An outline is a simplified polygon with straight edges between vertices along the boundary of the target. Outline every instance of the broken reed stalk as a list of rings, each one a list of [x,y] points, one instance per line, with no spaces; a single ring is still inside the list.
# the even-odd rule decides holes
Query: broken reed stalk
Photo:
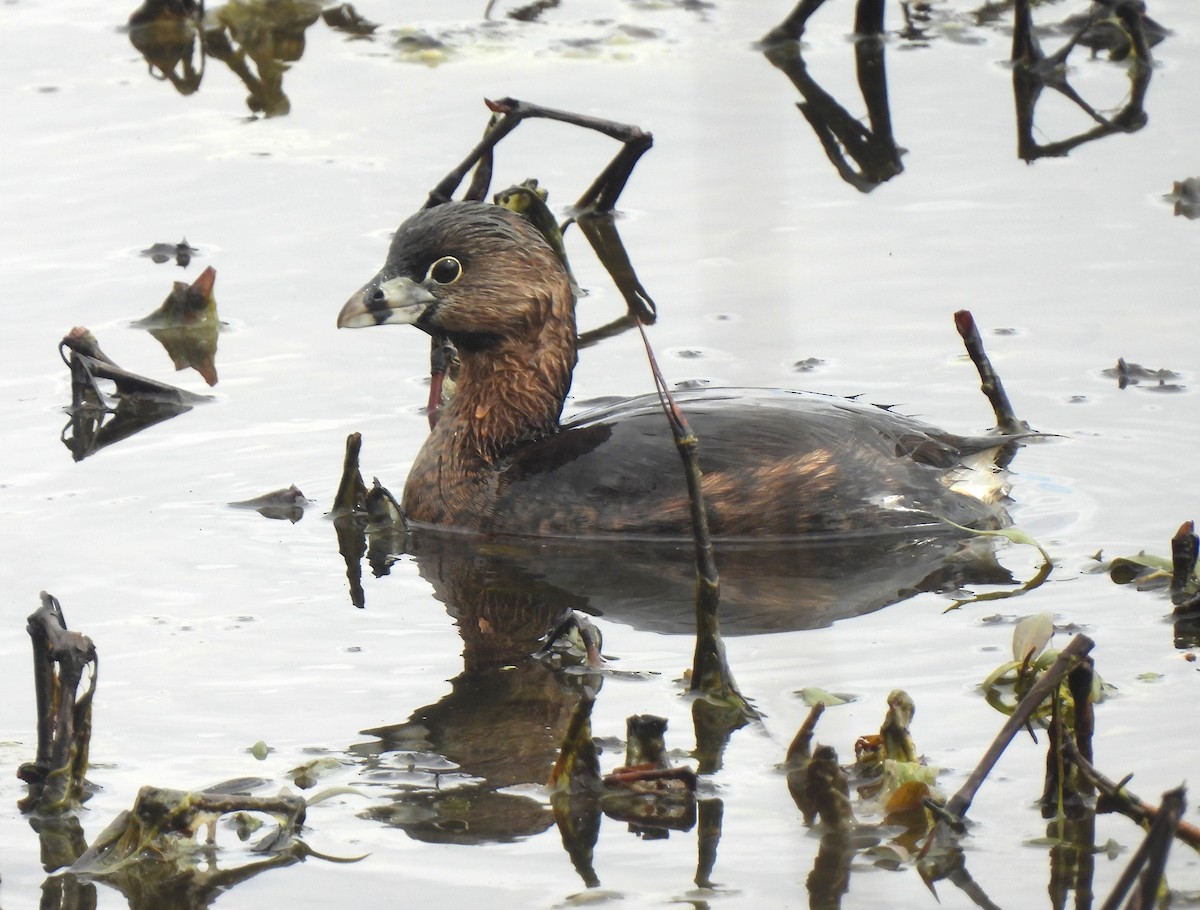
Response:
[[[92,640],[81,633],[68,631],[60,603],[44,590],[40,595],[42,606],[27,618],[27,628],[33,647],[38,743],[35,761],[21,766],[17,775],[30,785],[30,795],[21,805],[22,810],[58,811],[76,805],[84,795],[92,722],[92,705],[98,677],[98,656]],[[87,689],[80,696],[79,687],[88,664],[93,668]]]
[[[808,19],[824,4],[825,0],[800,0],[790,13],[761,40],[760,44],[771,44],[787,41],[799,41],[804,32]],[[882,35],[884,31],[884,0],[857,0],[854,21],[854,32],[857,37]]]
[[[368,492],[360,470],[359,464],[362,442],[361,434],[356,431],[347,436],[343,464],[343,469],[338,488],[335,494],[330,516],[335,519],[360,513],[364,510]]]
[[[1072,718],[1069,725],[1064,717],[1065,705],[1061,698],[1053,698],[1051,722],[1049,726],[1046,773],[1041,805],[1043,817],[1078,817],[1086,812],[1085,801],[1094,791],[1094,787],[1072,758],[1075,753],[1091,759],[1094,724],[1092,693],[1094,674],[1094,662],[1089,658],[1084,658],[1066,675],[1067,690],[1071,698]],[[1068,741],[1075,747],[1069,753],[1066,746]]]
[[[997,429],[1006,434],[1016,434],[1026,429],[1017,418],[999,377],[992,366],[983,346],[979,332],[972,314],[966,310],[959,310],[954,315],[955,325],[963,341],[968,353],[978,372],[981,380],[981,389],[992,406],[997,422]]]
[[[94,335],[84,327],[74,327],[59,343],[59,355],[72,371],[73,397],[73,408],[85,405],[104,408],[105,400],[96,383],[97,378],[109,380],[115,384],[119,395],[141,400],[152,400],[183,405],[210,400],[210,396],[198,394],[130,372],[120,367],[100,349]],[[71,350],[69,358],[64,350]]]
[[[805,720],[797,731],[786,752],[786,762],[790,766],[806,762],[810,759],[812,740],[817,723],[825,710],[825,703],[819,701],[813,704]]]
[[[426,410],[427,418],[431,431],[435,427],[441,412],[443,396],[446,391],[446,380],[452,365],[455,361],[457,353],[452,343],[443,335],[438,333],[431,336],[430,374],[430,386]]]
[[[969,808],[978,789],[1016,733],[1027,725],[1042,702],[1055,691],[1062,680],[1094,647],[1094,641],[1082,634],[1077,634],[1061,652],[1055,661],[1030,688],[1018,704],[976,767],[959,790],[945,805],[943,817],[960,824]]]
[[[1150,910],[1158,905],[1157,897],[1174,831],[1178,825],[1186,805],[1184,787],[1180,786],[1164,793],[1154,821],[1142,842],[1131,858],[1100,910],[1117,910],[1140,872],[1141,878],[1137,891],[1124,907],[1139,910]]]
[[[745,718],[755,718],[759,716],[738,689],[728,665],[719,629],[718,611],[720,596],[720,582],[701,484],[702,475],[697,454],[698,440],[669,391],[655,357],[643,324],[639,320],[637,324],[645,347],[658,395],[683,463],[689,498],[695,547],[696,575],[696,645],[694,653],[690,690],[708,695],[735,707]]]
[[[1072,741],[1068,740],[1063,744],[1066,755],[1077,767],[1084,778],[1095,787],[1111,809],[1124,815],[1139,825],[1148,825],[1157,818],[1159,810],[1124,787],[1131,775],[1118,782],[1108,777],[1093,765],[1090,759],[1082,756]],[[1200,827],[1181,820],[1175,828],[1175,837],[1195,850],[1200,851]]]
[[[1192,587],[1192,580],[1200,553],[1200,540],[1195,533],[1194,521],[1183,522],[1171,541],[1172,559],[1172,575],[1170,590],[1172,602],[1176,609],[1188,609],[1200,605],[1200,592],[1196,592]]]
[[[834,831],[847,831],[855,825],[855,819],[849,793],[848,776],[839,764],[836,751],[831,746],[819,745],[814,749],[804,782],[804,796],[825,826]]]
[[[698,801],[697,847],[697,867],[694,883],[701,888],[715,888],[711,876],[715,865],[723,821],[723,801],[717,797]]]
[[[885,32],[884,23],[885,6],[883,0],[858,0],[855,11],[854,30],[856,37],[884,36]]]
[[[627,316],[617,320],[613,325],[627,327],[630,315],[644,323],[654,323],[657,313],[655,303],[638,279],[631,261],[616,228],[612,210],[580,210],[576,217],[576,223],[619,290],[627,306]],[[577,202],[577,208],[583,208]]]

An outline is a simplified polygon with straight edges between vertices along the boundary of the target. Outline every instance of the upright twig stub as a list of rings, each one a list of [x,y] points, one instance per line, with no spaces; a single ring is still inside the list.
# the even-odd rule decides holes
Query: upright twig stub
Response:
[[[1189,520],[1183,523],[1171,540],[1172,560],[1172,577],[1170,586],[1171,598],[1176,610],[1189,610],[1200,606],[1200,589],[1195,580],[1197,562],[1200,555],[1200,537],[1196,536],[1194,522]]]
[[[995,415],[998,430],[1006,434],[1016,434],[1028,429],[1016,416],[999,376],[995,371],[983,347],[982,340],[972,314],[964,309],[954,313],[955,325],[964,342],[966,349],[980,376],[982,390],[992,407]]]
[[[67,629],[60,603],[51,595],[42,591],[40,608],[28,617],[27,628],[33,647],[38,743],[35,761],[21,765],[17,775],[31,786],[29,796],[19,804],[22,811],[58,812],[76,805],[85,797],[92,717],[92,705],[98,677],[98,657],[91,638]],[[91,665],[91,673],[87,688],[80,694],[84,672]]]

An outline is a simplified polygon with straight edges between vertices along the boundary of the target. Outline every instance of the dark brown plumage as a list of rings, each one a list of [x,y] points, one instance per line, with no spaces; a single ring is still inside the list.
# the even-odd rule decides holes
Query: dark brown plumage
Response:
[[[523,218],[491,204],[462,202],[423,210],[400,225],[382,270],[344,306],[337,323],[344,328],[403,322],[449,337],[459,349],[461,368],[455,396],[419,452],[404,489],[403,505],[410,521],[477,531],[546,536],[637,534],[691,536],[683,468],[655,396],[631,399],[560,424],[559,419],[576,360],[574,302],[565,271],[549,246]],[[962,438],[873,406],[824,395],[749,389],[713,389],[684,392],[678,398],[698,438],[712,532],[722,536],[791,536],[909,529],[950,520],[961,525],[996,526],[1005,520],[1001,509],[950,488],[967,471],[962,460],[1003,443],[998,437]]]

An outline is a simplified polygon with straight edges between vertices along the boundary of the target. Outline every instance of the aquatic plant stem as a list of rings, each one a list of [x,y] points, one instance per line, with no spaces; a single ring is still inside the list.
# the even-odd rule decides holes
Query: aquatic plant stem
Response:
[[[1171,541],[1172,557],[1172,576],[1170,588],[1172,602],[1177,610],[1188,610],[1200,605],[1200,593],[1194,590],[1192,581],[1200,552],[1200,540],[1195,533],[1194,521],[1183,522]]]
[[[954,315],[955,326],[962,338],[967,351],[979,374],[981,382],[981,389],[992,406],[997,422],[997,429],[1006,434],[1016,434],[1028,429],[1016,416],[1006,392],[984,349],[981,337],[972,314],[966,310],[959,310]]]
[[[27,618],[27,628],[33,648],[38,743],[35,761],[21,766],[17,775],[30,785],[30,795],[19,804],[22,811],[34,810],[55,813],[78,805],[84,796],[92,725],[92,706],[98,678],[98,654],[90,637],[68,630],[60,604],[55,597],[43,591],[40,595],[42,606]],[[92,669],[86,690],[79,692],[84,672],[90,664]]]
[[[1094,766],[1090,760],[1082,756],[1072,741],[1068,740],[1064,743],[1064,751],[1067,758],[1075,764],[1081,775],[1093,785],[1112,809],[1124,815],[1140,825],[1152,824],[1160,810],[1127,790],[1125,785],[1132,775],[1126,777],[1120,781],[1114,781]],[[1194,850],[1200,851],[1200,828],[1186,821],[1180,821],[1175,830],[1175,836]]]
[[[1146,910],[1158,906],[1158,891],[1172,839],[1171,835],[1185,810],[1185,789],[1181,786],[1164,793],[1155,818],[1147,834],[1131,858],[1106,901],[1101,905],[1100,910],[1119,910],[1122,900],[1133,885],[1138,873],[1142,873],[1138,891],[1125,906]]]
[[[690,505],[695,547],[696,575],[696,640],[690,689],[693,693],[700,692],[735,708],[743,719],[753,719],[759,716],[739,691],[729,668],[719,629],[718,611],[720,596],[720,582],[701,484],[702,474],[697,453],[698,441],[686,419],[671,395],[655,357],[643,324],[639,319],[637,325],[642,337],[658,395],[684,465]]]
[[[1078,660],[1086,656],[1094,646],[1094,641],[1082,634],[1077,634],[1061,652],[1055,661],[1030,688],[1018,704],[974,770],[959,790],[947,803],[944,808],[945,814],[952,820],[961,821],[965,816],[977,791],[1001,755],[1018,731],[1025,727],[1043,701],[1056,690],[1060,682],[1076,665]]]
[[[466,175],[478,163],[484,163],[486,170],[490,171],[491,155],[496,146],[526,118],[547,119],[593,130],[623,143],[627,147],[640,148],[629,163],[630,152],[623,149],[618,155],[630,172],[638,156],[652,145],[652,135],[635,126],[546,107],[508,97],[494,101],[485,99],[485,103],[494,114],[483,136],[465,159],[440,181],[430,193],[425,207],[429,208],[447,202],[459,186]],[[622,179],[618,184],[607,184],[601,188],[605,192],[596,194],[598,203],[606,203],[610,209],[625,184]],[[592,193],[606,176],[611,182],[614,171],[620,171],[615,158],[588,191]],[[487,190],[487,183],[477,178],[471,185],[472,199],[482,199]]]

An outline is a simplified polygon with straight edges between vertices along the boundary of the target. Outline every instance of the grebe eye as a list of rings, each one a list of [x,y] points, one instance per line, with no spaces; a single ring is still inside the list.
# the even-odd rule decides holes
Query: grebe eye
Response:
[[[431,279],[440,284],[451,284],[458,280],[463,274],[463,268],[459,260],[452,256],[444,256],[435,261],[430,267],[427,273],[427,279]]]

